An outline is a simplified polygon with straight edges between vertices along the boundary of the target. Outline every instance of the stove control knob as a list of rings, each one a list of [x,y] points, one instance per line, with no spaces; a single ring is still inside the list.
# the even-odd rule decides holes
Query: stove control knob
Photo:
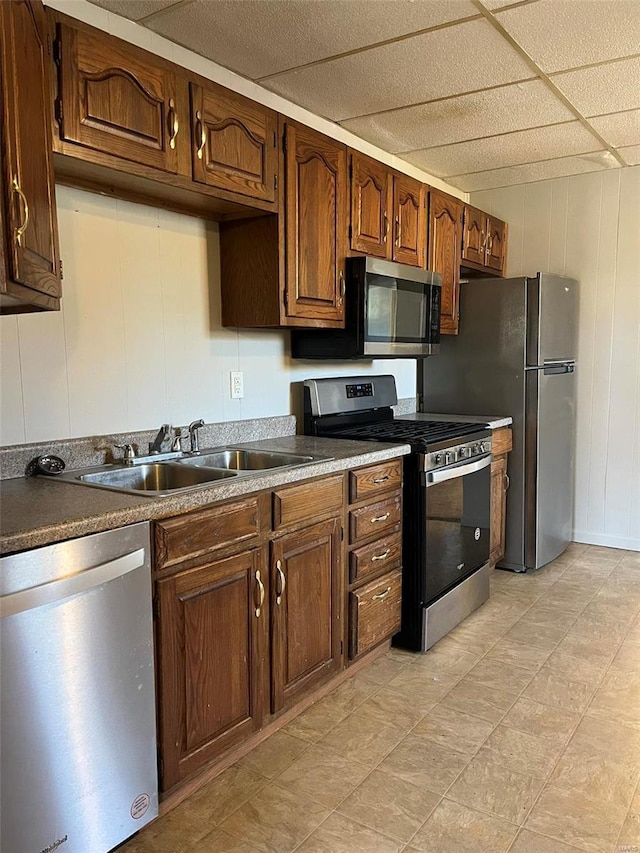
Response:
[[[480,452],[479,447],[477,443],[472,445],[470,449],[471,455],[476,455]]]
[[[459,449],[458,455],[460,459],[463,459],[468,457],[471,453],[471,448],[467,446],[464,446]]]
[[[448,465],[454,462],[456,458],[456,456],[455,451],[446,451],[445,454],[445,464]]]
[[[443,464],[444,460],[444,455],[441,453],[435,453],[437,454],[433,454],[432,458],[433,462],[435,465],[439,465]]]
[[[480,447],[481,452],[489,452],[491,449],[491,443],[488,441],[485,441],[481,442]]]

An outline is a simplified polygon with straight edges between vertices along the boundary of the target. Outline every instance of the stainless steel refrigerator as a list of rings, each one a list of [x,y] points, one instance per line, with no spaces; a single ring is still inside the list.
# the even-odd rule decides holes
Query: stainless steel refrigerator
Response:
[[[513,450],[508,459],[508,472],[506,552],[499,566],[517,571],[542,567],[563,552],[570,541],[573,526],[578,284],[574,279],[540,273],[535,277],[504,279],[472,280],[461,284],[459,336],[442,336],[440,354],[425,360],[422,367],[423,385],[421,411],[476,415],[510,415],[513,419]]]

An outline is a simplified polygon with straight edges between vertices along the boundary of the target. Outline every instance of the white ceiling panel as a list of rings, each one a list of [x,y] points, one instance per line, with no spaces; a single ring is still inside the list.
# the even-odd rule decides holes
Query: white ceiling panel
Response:
[[[640,109],[589,118],[589,123],[608,143],[614,147],[626,146],[640,144]]]
[[[635,146],[621,147],[618,152],[629,166],[640,165],[640,145],[633,145]]]
[[[584,116],[593,116],[640,108],[640,58],[634,58],[578,71],[568,72],[555,75],[552,79],[554,83]]]
[[[551,159],[570,154],[592,152],[603,148],[594,136],[578,121],[538,128],[410,153],[401,156],[407,161],[439,177],[486,171],[490,169]]]
[[[158,33],[245,76],[255,79],[368,45],[477,14],[471,0],[372,0],[232,0],[197,0],[150,20],[149,27]]]
[[[449,27],[349,56],[279,75],[264,81],[264,85],[281,95],[321,115],[338,120],[457,94],[532,77],[531,69],[486,20],[481,19]]]
[[[175,5],[181,0],[90,0],[93,4],[99,6],[117,14],[137,21],[151,14]]]
[[[474,174],[457,176],[449,179],[450,183],[467,192],[538,181],[601,170],[605,167],[602,162],[605,158],[598,158],[588,159],[593,155],[587,155],[583,157],[576,156],[498,169]],[[618,165],[612,157],[612,168]]]
[[[519,130],[538,125],[570,121],[574,115],[548,89],[541,81],[534,80],[381,114],[343,121],[342,126],[372,143],[392,153],[409,151]]]
[[[483,6],[487,9],[493,11],[504,7],[516,5],[521,5],[524,3],[539,2],[539,0],[481,0]]]
[[[496,17],[499,22],[538,65],[544,72],[553,72],[637,54],[640,48],[640,5],[638,0],[593,0],[589,2],[577,2],[573,0],[540,0],[536,3],[496,12]]]

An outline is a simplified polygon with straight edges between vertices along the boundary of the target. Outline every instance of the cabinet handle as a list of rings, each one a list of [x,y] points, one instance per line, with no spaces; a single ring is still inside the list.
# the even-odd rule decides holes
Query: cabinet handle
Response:
[[[395,216],[395,230],[396,234],[395,239],[395,246],[398,247],[400,246],[400,220],[399,216]]]
[[[378,601],[383,600],[388,596],[391,591],[391,587],[387,587],[386,590],[381,593],[376,594],[372,596],[372,601]]]
[[[261,574],[260,570],[256,570],[255,575],[255,579],[258,587],[259,597],[259,601],[258,605],[255,610],[255,616],[259,618],[260,617],[262,608],[264,603],[265,595],[265,588],[261,578]]]
[[[379,484],[385,482],[389,480],[389,476],[386,475],[378,478],[373,478],[372,483],[375,484]]]
[[[384,226],[383,243],[387,243],[388,236],[390,227],[389,219],[385,210],[383,217],[384,221]]]
[[[174,98],[170,98],[169,103],[169,111],[168,116],[170,131],[170,135],[169,144],[170,148],[175,150],[176,146],[176,139],[179,129],[179,123],[175,106]]]
[[[510,485],[510,479],[507,473],[504,476],[504,485],[505,491],[509,489]]]
[[[388,512],[380,516],[373,517],[370,519],[370,523],[382,522],[383,521],[387,520],[390,516],[390,512]]]
[[[337,302],[338,306],[342,306],[344,302],[345,292],[345,288],[346,290],[344,271],[340,269],[339,276],[339,294]]]
[[[29,206],[25,195],[20,186],[17,175],[15,175],[13,179],[12,185],[14,192],[16,192],[22,201],[24,209],[24,218],[22,224],[15,228],[15,239],[18,247],[22,247],[22,238],[29,224]]]
[[[492,250],[493,242],[493,238],[490,233],[487,236],[487,241],[486,250],[488,254],[490,254]]]
[[[484,230],[481,230],[480,235],[481,233],[481,238],[480,251],[484,252],[486,248],[486,235]]]
[[[391,552],[391,549],[387,548],[385,551],[378,555],[376,555],[372,556],[372,562],[383,560],[387,558]]]
[[[279,605],[281,604],[285,589],[286,585],[286,579],[282,567],[281,561],[277,559],[276,564],[276,571],[278,575],[278,584],[276,598],[276,604]]]
[[[197,151],[197,157],[202,160],[203,156],[203,152],[206,142],[206,134],[203,121],[201,112],[198,110],[196,113],[196,118],[197,122],[196,133],[200,140],[199,145]]]

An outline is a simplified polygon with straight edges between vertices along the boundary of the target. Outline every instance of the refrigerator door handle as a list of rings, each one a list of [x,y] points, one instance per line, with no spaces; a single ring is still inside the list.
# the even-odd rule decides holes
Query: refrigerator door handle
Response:
[[[575,363],[563,363],[561,364],[548,364],[544,365],[543,371],[545,375],[551,375],[573,373],[575,372]]]

